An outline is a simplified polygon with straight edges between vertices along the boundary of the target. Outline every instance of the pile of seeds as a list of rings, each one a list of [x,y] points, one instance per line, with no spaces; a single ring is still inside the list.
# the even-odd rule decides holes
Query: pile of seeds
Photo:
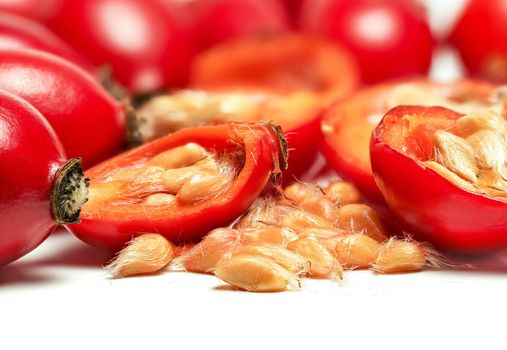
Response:
[[[246,214],[230,226],[213,230],[196,245],[176,247],[159,235],[147,234],[136,237],[107,268],[113,277],[124,277],[137,274],[152,273],[169,265],[169,270],[184,271],[213,274],[222,280],[237,288],[249,291],[262,292],[282,291],[288,289],[300,289],[302,278],[341,279],[345,270],[369,268],[380,273],[393,273],[419,271],[426,266],[434,266],[438,264],[435,252],[422,243],[406,238],[397,238],[379,213],[361,202],[361,195],[354,186],[342,181],[336,181],[323,188],[308,184],[296,183],[284,189],[278,197],[267,197],[259,199]]]

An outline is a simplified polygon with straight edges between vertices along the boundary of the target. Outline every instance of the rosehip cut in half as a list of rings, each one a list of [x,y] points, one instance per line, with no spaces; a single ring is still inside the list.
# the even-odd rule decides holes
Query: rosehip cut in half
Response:
[[[226,101],[214,109],[221,109],[219,113],[212,112],[210,117],[227,116],[227,119],[263,120],[268,121],[273,120],[281,125],[289,143],[289,169],[283,180],[293,180],[307,170],[315,157],[318,148],[319,130],[318,125],[322,109],[331,101],[346,96],[356,88],[358,82],[355,64],[346,51],[324,41],[297,34],[289,34],[243,40],[223,44],[209,50],[198,57],[192,71],[192,81],[194,88],[221,94],[211,99]]]
[[[317,96],[322,100],[328,102],[347,95],[357,87],[358,81],[357,67],[349,53],[340,47],[323,40],[298,34],[279,35],[253,38],[224,43],[206,51],[197,57],[191,73],[191,83],[194,87],[211,90],[265,91],[282,94],[290,94],[296,92],[306,92]]]
[[[370,148],[372,169],[377,183],[389,207],[408,231],[444,250],[457,253],[482,253],[507,248],[507,172],[505,163],[507,152],[507,123],[501,115],[493,111],[478,112],[465,115],[440,107],[401,106],[391,110],[374,130]]]
[[[6,90],[23,98],[35,107],[49,122],[56,132],[62,143],[68,157],[82,156],[85,168],[106,158],[120,151],[125,143],[124,128],[125,106],[111,97],[108,93],[93,77],[83,70],[67,61],[50,54],[34,50],[7,50],[0,52],[0,89]]]
[[[53,130],[39,112],[25,101],[13,95],[0,91],[0,171],[1,175],[0,190],[0,265],[8,263],[26,254],[35,248],[60,224],[79,223],[80,208],[87,198],[86,180],[83,176],[80,159],[76,158],[66,161],[62,146]]]
[[[217,123],[233,121],[271,121],[281,126],[289,145],[289,167],[283,175],[283,181],[293,181],[295,177],[299,177],[308,168],[315,156],[316,148],[316,139],[319,135],[321,107],[319,101],[305,93],[299,94],[295,93],[288,96],[257,92],[216,92],[197,90],[182,90],[166,95],[156,96],[144,104],[130,120],[128,127],[132,129],[129,134],[136,136],[137,140],[147,142],[183,128],[211,123]]]
[[[186,128],[117,156],[90,169],[85,173],[90,179],[90,199],[83,208],[81,215],[82,223],[72,227],[74,233],[84,241],[97,246],[113,249],[119,249],[134,236],[147,232],[156,232],[175,242],[199,239],[211,229],[227,225],[247,210],[264,188],[269,180],[285,169],[286,145],[279,129],[270,124],[242,123],[230,123],[217,125]]]
[[[324,138],[321,148],[328,162],[343,178],[353,182],[369,199],[378,202],[384,201],[375,183],[370,164],[369,144],[372,131],[387,111],[394,107],[403,105],[443,106],[464,113],[493,108],[502,111],[503,97],[498,92],[496,86],[471,80],[465,80],[451,84],[442,84],[425,81],[412,81],[384,84],[365,88],[354,93],[350,98],[336,103],[325,112],[321,127]]]

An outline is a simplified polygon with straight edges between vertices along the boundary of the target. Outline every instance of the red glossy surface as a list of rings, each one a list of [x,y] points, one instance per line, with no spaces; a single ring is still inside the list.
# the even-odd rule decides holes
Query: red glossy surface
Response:
[[[45,119],[28,103],[13,95],[0,91],[0,172],[1,176],[0,189],[0,265],[5,264],[22,256],[34,249],[53,231],[56,225],[50,213],[50,195],[55,173],[65,160],[62,147],[53,131]]]
[[[276,168],[280,149],[279,139],[268,127],[258,124],[239,124],[232,123],[212,126],[207,126],[184,129],[115,157],[91,169],[85,173],[91,180],[91,191],[95,180],[115,168],[130,166],[133,161],[153,156],[172,148],[192,142],[218,152],[225,150],[231,151],[243,146],[245,151],[245,164],[229,189],[218,197],[193,205],[171,208],[163,205],[150,207],[139,204],[117,204],[101,203],[97,205],[89,201],[83,208],[81,214],[81,224],[71,226],[72,231],[81,239],[93,245],[114,249],[120,248],[135,235],[144,232],[157,232],[176,242],[199,239],[211,229],[228,224],[246,210],[259,195],[267,183],[274,168]]]
[[[27,50],[25,51],[3,51],[0,57],[0,88],[22,97],[35,107],[50,123],[55,130],[61,141],[69,158],[73,157],[82,156],[85,168],[118,152],[124,146],[124,108],[122,104],[110,97],[106,90],[88,74],[76,66],[53,55],[37,51]]]
[[[79,54],[61,39],[41,24],[26,18],[17,15],[5,13],[0,13],[0,49],[36,49],[51,53],[68,60],[78,65],[89,72],[93,73],[95,69],[91,63]]]
[[[289,21],[293,29],[298,29],[300,13],[301,13],[301,9],[304,2],[304,0],[279,0],[285,8],[287,15],[288,13]]]
[[[257,35],[265,35],[275,33],[289,31],[289,25],[288,19],[279,0],[195,0],[184,4],[184,11],[190,16],[191,25],[195,31],[196,39],[196,43],[199,49],[204,49],[224,41]],[[179,0],[171,0],[177,3]]]
[[[329,38],[349,49],[356,59],[361,70],[362,80],[366,83],[373,83],[385,80],[415,75],[424,75],[428,72],[431,62],[434,40],[426,20],[424,10],[416,1],[408,0],[307,0],[303,5],[300,25],[302,30],[312,34]]]
[[[162,0],[60,0],[47,22],[48,26],[72,46],[98,66],[110,66],[115,79],[134,92],[138,93],[181,84],[185,82],[191,54],[189,35],[173,12],[169,4]]]
[[[288,167],[282,176],[284,186],[296,180],[301,180],[316,159],[318,153],[318,149],[320,133],[321,109],[310,112],[314,114],[308,114],[295,126],[286,127],[282,126],[288,145]]]
[[[505,24],[507,21],[507,2],[500,0],[472,0],[468,2],[463,13],[457,22],[450,37],[450,41],[458,50],[463,62],[470,73],[497,82],[503,83],[507,82],[507,28]]]
[[[458,113],[440,107],[397,107],[389,112],[375,130],[371,143],[371,162],[376,181],[390,209],[410,233],[416,234],[417,238],[428,241],[439,248],[456,253],[482,253],[507,248],[507,201],[470,192],[455,185],[421,163],[424,158],[419,152],[400,150],[401,142],[406,143],[405,135],[399,135],[396,141],[390,142],[393,134],[400,134],[395,131],[401,124],[403,118],[413,116],[442,120],[446,119],[452,121],[460,117]],[[415,142],[427,143],[415,135]]]
[[[45,19],[57,0],[0,0],[0,11],[5,12],[11,13],[34,19],[35,20],[41,21]]]

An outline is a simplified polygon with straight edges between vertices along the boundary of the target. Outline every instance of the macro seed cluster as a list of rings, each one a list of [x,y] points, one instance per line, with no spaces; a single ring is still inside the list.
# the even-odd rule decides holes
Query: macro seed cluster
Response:
[[[390,233],[380,214],[367,205],[360,203],[361,197],[355,187],[342,181],[336,181],[323,188],[298,182],[284,189],[279,197],[265,197],[258,200],[246,214],[229,227],[214,229],[197,244],[181,247],[174,259],[157,265],[159,270],[169,264],[169,270],[210,273],[236,288],[254,292],[270,292],[301,288],[303,278],[342,279],[345,269],[369,268],[380,273],[393,273],[417,271],[435,263],[435,254],[423,244],[406,238],[397,238]],[[153,272],[153,264],[135,263],[135,255],[142,261],[152,247],[139,243],[151,239],[150,235],[142,235],[135,238],[109,267],[114,277]],[[131,266],[127,272],[117,273],[118,266]]]

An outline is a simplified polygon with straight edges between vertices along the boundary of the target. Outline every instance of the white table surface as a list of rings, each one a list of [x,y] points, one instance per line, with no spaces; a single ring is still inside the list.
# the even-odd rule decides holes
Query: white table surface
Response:
[[[85,244],[61,229],[36,250],[18,261],[0,269],[0,349],[217,349],[325,349],[395,348],[406,349],[506,349],[507,287],[507,253],[494,255],[481,260],[467,261],[471,266],[459,267],[451,271],[425,271],[420,273],[383,276],[367,271],[348,271],[342,283],[320,280],[306,280],[302,291],[280,293],[258,294],[233,291],[213,276],[168,272],[154,276],[116,280],[108,279],[101,267],[109,258],[108,254]],[[427,0],[434,27],[442,33],[460,4],[460,0]],[[462,74],[453,56],[444,51],[438,57],[431,76],[440,80],[449,80]]]

